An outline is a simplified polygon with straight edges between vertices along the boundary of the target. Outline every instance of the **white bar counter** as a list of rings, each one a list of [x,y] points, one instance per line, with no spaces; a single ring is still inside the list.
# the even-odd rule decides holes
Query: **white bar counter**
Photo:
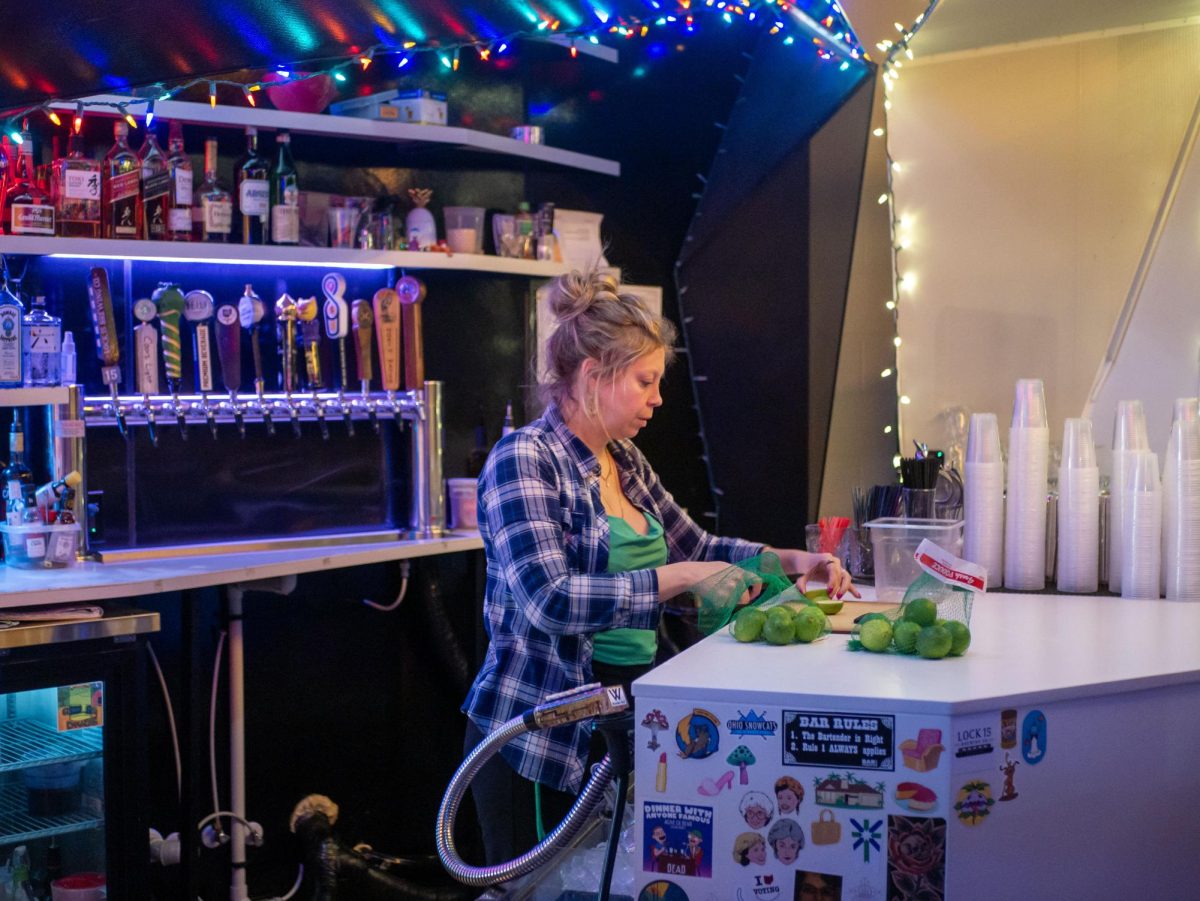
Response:
[[[936,660],[847,650],[847,635],[832,635],[810,645],[739,644],[724,629],[657,668],[634,684],[637,834],[635,892],[673,898],[668,882],[690,899],[894,898],[1007,899],[1194,898],[1200,883],[1200,698],[1200,604],[1093,597],[993,593],[976,599],[971,619],[972,645],[964,657]]]
[[[481,538],[475,532],[460,532],[433,539],[405,539],[375,543],[188,556],[105,563],[85,561],[63,569],[21,569],[9,566],[0,567],[0,609],[45,604],[80,603],[177,591],[421,557],[483,548]]]

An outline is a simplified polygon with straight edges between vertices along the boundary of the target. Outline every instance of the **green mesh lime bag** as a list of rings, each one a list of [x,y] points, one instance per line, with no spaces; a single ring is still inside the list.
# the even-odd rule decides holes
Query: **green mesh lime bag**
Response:
[[[793,581],[784,570],[777,555],[768,552],[732,565],[694,587],[698,611],[698,628],[709,636],[728,624],[732,635],[740,641],[764,640],[778,645],[811,641],[832,630],[825,614],[796,588]]]
[[[900,607],[878,614],[868,614],[855,624],[849,645],[850,650],[911,655],[929,659],[959,656],[965,653],[971,642],[969,625],[974,594],[986,590],[986,569],[957,557],[926,539],[918,547],[914,555],[922,571],[909,586]]]

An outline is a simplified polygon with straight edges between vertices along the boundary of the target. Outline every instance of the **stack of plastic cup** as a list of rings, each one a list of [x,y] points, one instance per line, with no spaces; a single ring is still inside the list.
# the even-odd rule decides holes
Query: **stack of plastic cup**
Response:
[[[1012,423],[1009,434],[1004,559],[1004,586],[1024,590],[1041,590],[1045,585],[1049,433],[1043,383],[1041,379],[1025,379],[1017,381]]]
[[[1004,471],[997,419],[995,413],[977,413],[970,416],[964,470],[964,558],[986,568],[989,587],[1001,587],[1003,576],[1004,505]]]
[[[1070,418],[1065,420],[1059,480],[1057,547],[1057,586],[1060,591],[1075,593],[1095,593],[1098,589],[1099,524],[1099,476],[1091,421],[1083,418]]]
[[[1114,427],[1114,434],[1112,448],[1112,469],[1109,488],[1110,495],[1108,521],[1108,589],[1112,592],[1122,592],[1123,559],[1126,546],[1123,537],[1121,525],[1124,519],[1123,505],[1125,499],[1126,481],[1131,463],[1131,455],[1149,449],[1144,409],[1140,400],[1127,400],[1118,402]]]
[[[1159,599],[1161,560],[1161,533],[1163,517],[1163,499],[1157,455],[1150,450],[1133,452],[1128,455],[1128,464],[1124,467],[1126,479],[1123,492],[1121,530],[1123,548],[1121,580],[1122,596],[1128,598]]]
[[[1163,531],[1165,596],[1173,600],[1200,600],[1200,421],[1196,418],[1177,418],[1173,424],[1164,471],[1164,527]]]

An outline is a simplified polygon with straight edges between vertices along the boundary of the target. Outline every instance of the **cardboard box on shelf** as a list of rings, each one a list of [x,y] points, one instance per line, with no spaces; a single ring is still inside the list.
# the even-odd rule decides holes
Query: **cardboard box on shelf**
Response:
[[[328,108],[332,114],[365,118],[399,121],[414,124],[447,125],[447,106],[445,94],[422,89],[408,91],[390,90],[361,97],[351,98],[332,105]]]

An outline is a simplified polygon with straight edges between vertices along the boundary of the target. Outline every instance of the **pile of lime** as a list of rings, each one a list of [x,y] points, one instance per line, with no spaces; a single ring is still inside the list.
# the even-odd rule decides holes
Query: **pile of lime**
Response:
[[[971,632],[963,622],[938,619],[936,603],[926,598],[915,598],[904,605],[900,618],[894,622],[882,613],[867,614],[859,622],[857,641],[863,649],[877,653],[884,653],[893,650],[902,654],[919,656],[928,659],[938,659],[948,656],[960,656],[965,653],[971,642]]]
[[[760,641],[776,645],[787,645],[797,643],[808,643],[820,637],[828,631],[828,621],[825,613],[816,605],[799,603],[785,603],[765,609],[750,607],[741,610],[735,617],[731,626],[731,633],[737,641],[745,643]]]

